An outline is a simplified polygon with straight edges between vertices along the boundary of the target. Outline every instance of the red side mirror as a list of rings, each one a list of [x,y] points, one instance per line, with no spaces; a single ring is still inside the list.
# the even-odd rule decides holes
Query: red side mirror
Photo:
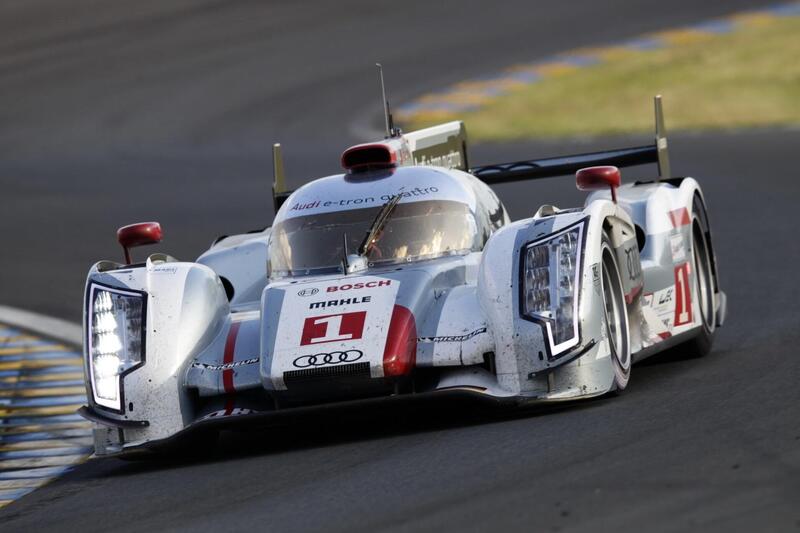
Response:
[[[576,172],[576,184],[578,189],[583,191],[600,190],[610,186],[613,203],[617,203],[616,194],[616,188],[620,186],[621,182],[621,177],[619,169],[614,166],[597,166],[580,169]]]
[[[162,230],[159,222],[144,222],[129,225],[119,228],[117,232],[117,237],[118,241],[124,250],[126,264],[131,264],[132,262],[130,255],[129,248],[161,242],[162,238]]]

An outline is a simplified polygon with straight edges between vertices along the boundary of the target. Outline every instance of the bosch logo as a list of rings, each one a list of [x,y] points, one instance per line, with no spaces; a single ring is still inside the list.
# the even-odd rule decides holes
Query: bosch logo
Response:
[[[305,355],[297,358],[293,361],[293,365],[298,368],[304,368],[327,365],[332,365],[355,362],[363,356],[363,352],[359,350],[353,349],[345,351],[338,351],[327,353],[319,353],[312,355]]]
[[[315,288],[306,288],[301,290],[297,293],[297,295],[303,297],[316,295],[319,291],[319,289]]]
[[[335,286],[329,286],[325,291],[329,293],[332,292],[354,290],[387,286],[391,286],[392,280],[388,279],[365,282],[360,282]]]

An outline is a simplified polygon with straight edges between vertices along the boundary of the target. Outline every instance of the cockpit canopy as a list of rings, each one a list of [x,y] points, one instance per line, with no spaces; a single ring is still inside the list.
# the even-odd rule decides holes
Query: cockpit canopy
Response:
[[[384,204],[398,194],[402,197],[381,230],[376,235],[366,257],[370,267],[400,264],[481,250],[491,232],[507,221],[507,216],[492,192],[470,175],[456,171],[446,171],[425,167],[405,167],[386,171],[375,172],[357,178],[341,175],[316,180],[299,189],[286,202],[275,217],[270,238],[270,278],[342,272],[343,259],[349,254],[356,254]],[[496,209],[495,224],[485,212],[485,207],[474,187],[473,181],[490,193]]]

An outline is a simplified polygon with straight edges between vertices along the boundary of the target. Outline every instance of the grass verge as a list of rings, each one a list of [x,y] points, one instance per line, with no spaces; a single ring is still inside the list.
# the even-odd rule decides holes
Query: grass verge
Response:
[[[661,37],[670,44],[663,48],[641,51],[619,48],[605,48],[597,52],[602,62],[588,67],[565,69],[551,73],[536,83],[516,86],[508,93],[493,99],[476,111],[464,113],[457,117],[465,121],[471,138],[479,140],[507,140],[523,138],[576,136],[633,133],[653,130],[652,97],[656,94],[663,94],[668,129],[727,129],[752,127],[800,125],[800,16],[782,19],[759,19],[743,20],[735,31],[725,34],[708,34],[688,31],[663,33]],[[415,129],[449,117],[431,116],[405,125],[407,130]]]

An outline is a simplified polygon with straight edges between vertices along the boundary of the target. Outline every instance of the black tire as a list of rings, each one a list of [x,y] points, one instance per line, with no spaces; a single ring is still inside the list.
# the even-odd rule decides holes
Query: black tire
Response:
[[[696,292],[699,301],[702,326],[700,333],[695,337],[677,347],[684,356],[700,358],[708,354],[712,350],[716,321],[716,315],[714,307],[715,272],[711,254],[711,249],[707,239],[708,232],[706,228],[701,227],[702,219],[697,213],[693,211],[692,234],[692,244],[691,248]]]
[[[610,392],[620,394],[629,383],[632,363],[628,314],[617,259],[609,237],[604,234],[601,246],[602,269],[601,276],[601,285],[604,302],[604,313],[606,333],[611,351],[610,355],[614,369],[614,381]]]

